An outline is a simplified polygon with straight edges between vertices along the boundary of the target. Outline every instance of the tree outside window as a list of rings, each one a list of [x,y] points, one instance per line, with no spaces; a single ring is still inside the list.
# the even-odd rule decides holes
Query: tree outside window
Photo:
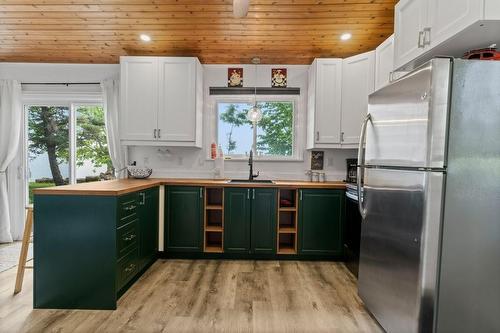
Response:
[[[267,101],[258,103],[258,107],[261,109],[263,117],[257,124],[256,155],[261,156],[288,157],[293,156],[293,126],[294,104],[290,101]],[[247,112],[253,106],[248,103],[218,103],[218,141],[221,145],[225,154],[230,156],[245,155],[250,151],[253,143],[253,124],[246,117]]]

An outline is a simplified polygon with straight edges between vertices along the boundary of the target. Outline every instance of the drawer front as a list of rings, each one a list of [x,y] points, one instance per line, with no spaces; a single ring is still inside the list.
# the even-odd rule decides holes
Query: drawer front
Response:
[[[118,261],[117,268],[117,291],[127,284],[134,276],[138,270],[138,248],[134,248]]]
[[[139,224],[138,226],[139,220],[135,219],[130,222],[118,228],[117,233],[117,248],[118,258],[120,258],[130,250],[138,245],[138,230]]]
[[[119,226],[129,223],[137,217],[138,201],[138,193],[133,193],[131,194],[125,195],[119,198],[119,210],[118,214],[119,218],[118,225]]]

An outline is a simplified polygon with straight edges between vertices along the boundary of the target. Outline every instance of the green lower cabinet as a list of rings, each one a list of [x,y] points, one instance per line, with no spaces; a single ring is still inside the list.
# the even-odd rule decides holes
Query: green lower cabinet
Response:
[[[343,251],[343,240],[344,204],[345,196],[344,191],[338,190],[301,189],[299,193],[299,242],[298,246],[300,255],[341,255]]]
[[[277,230],[276,226],[277,212],[277,189],[258,188],[252,190],[251,226],[251,249],[252,253],[267,254],[276,254],[276,238]]]
[[[251,208],[250,195],[251,189],[243,188],[226,188],[224,191],[224,253],[250,253],[250,226]]]
[[[166,186],[165,207],[165,215],[166,225],[164,238],[166,251],[175,252],[203,252],[203,187],[177,186]]]
[[[139,263],[140,269],[144,268],[156,258],[158,249],[158,231],[159,209],[159,187],[139,192],[138,205],[138,212],[140,224],[139,229]]]
[[[251,253],[260,254],[274,254],[276,250],[276,218],[277,212],[276,208],[277,194],[277,189],[251,188],[226,188],[224,191],[224,253],[247,254]]]

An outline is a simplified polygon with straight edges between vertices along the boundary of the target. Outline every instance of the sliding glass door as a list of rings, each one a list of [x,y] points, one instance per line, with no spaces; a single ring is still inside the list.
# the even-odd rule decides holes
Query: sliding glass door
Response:
[[[26,141],[27,199],[27,203],[32,203],[32,189],[37,188],[103,180],[114,178],[114,172],[109,155],[105,127],[104,112],[101,104],[83,104],[47,103],[43,105],[35,104],[25,106],[26,118]]]

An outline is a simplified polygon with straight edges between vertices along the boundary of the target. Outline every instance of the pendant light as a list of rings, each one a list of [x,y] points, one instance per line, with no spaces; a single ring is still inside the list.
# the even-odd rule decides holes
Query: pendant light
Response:
[[[260,108],[258,107],[257,102],[256,85],[257,87],[257,66],[260,62],[260,58],[256,57],[252,59],[252,63],[253,63],[255,68],[254,83],[254,104],[252,108],[251,107],[247,114],[247,119],[253,123],[254,127],[262,118],[262,112]]]

